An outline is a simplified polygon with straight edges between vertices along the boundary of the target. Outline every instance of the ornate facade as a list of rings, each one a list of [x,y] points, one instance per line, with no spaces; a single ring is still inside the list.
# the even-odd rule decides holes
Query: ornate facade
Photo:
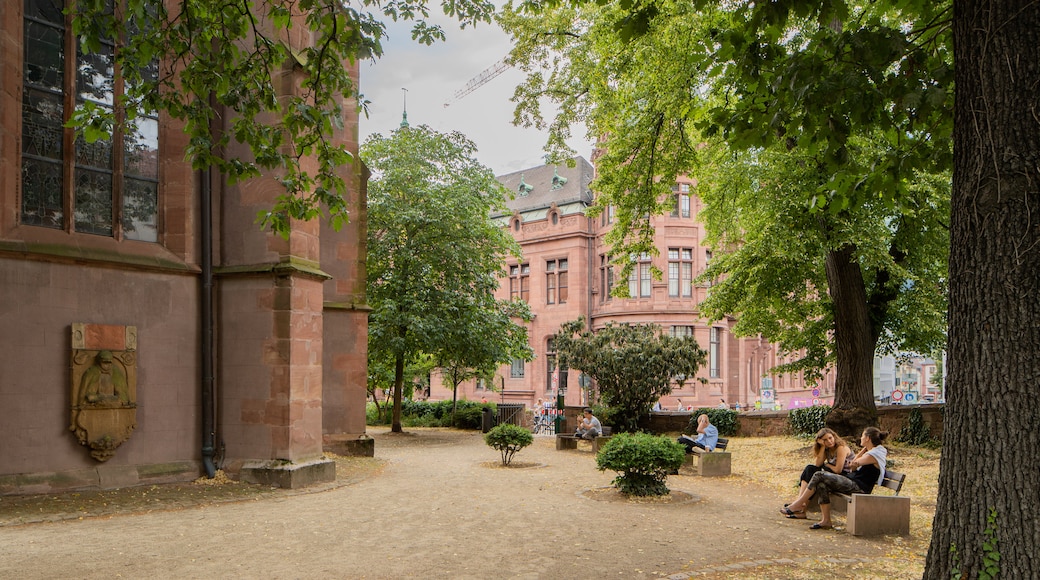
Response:
[[[501,183],[516,196],[508,203],[509,213],[494,217],[513,235],[522,248],[523,260],[507,262],[505,275],[497,294],[498,298],[520,297],[530,304],[535,317],[529,326],[529,337],[536,357],[528,363],[517,361],[500,369],[493,388],[471,381],[460,386],[459,397],[532,405],[539,399],[555,399],[555,381],[564,389],[566,405],[585,405],[588,401],[585,377],[574,371],[557,373],[552,339],[562,323],[582,316],[597,329],[610,322],[638,324],[654,323],[667,333],[693,335],[701,347],[709,352],[708,363],[697,376],[707,382],[689,381],[660,402],[665,410],[717,406],[723,401],[731,408],[753,409],[758,404],[771,402],[786,408],[833,401],[833,376],[829,373],[819,385],[808,385],[800,375],[775,375],[769,370],[782,362],[775,346],[759,338],[738,338],[732,332],[733,320],[704,320],[697,309],[709,286],[693,282],[711,259],[710,251],[702,245],[705,228],[696,219],[701,207],[699,199],[691,193],[693,179],[682,179],[674,185],[675,209],[671,214],[653,217],[658,256],[641,258],[631,278],[620,281],[617,267],[609,264],[610,249],[603,240],[613,223],[610,208],[594,220],[584,215],[594,196],[590,186],[595,170],[589,162],[578,156],[575,167],[541,166],[498,177]],[[628,284],[631,298],[612,297],[609,290],[619,284]],[[435,378],[430,395],[436,399],[452,396]],[[649,272],[652,264],[664,273],[661,280],[654,279]]]
[[[124,486],[193,479],[219,467],[248,480],[293,487],[334,477],[334,465],[323,457],[323,448],[372,453],[364,424],[368,313],[364,303],[365,177],[362,166],[344,167],[352,222],[338,232],[317,221],[293,224],[287,240],[256,225],[257,212],[270,207],[281,186],[271,177],[235,184],[193,170],[184,156],[188,138],[175,121],[161,114],[137,118],[135,128],[89,145],[65,126],[77,98],[112,104],[120,84],[104,54],[79,55],[61,0],[22,0],[0,4],[0,359],[0,494]],[[357,152],[357,111],[346,102],[342,131],[333,137]],[[96,83],[91,92],[76,83]]]

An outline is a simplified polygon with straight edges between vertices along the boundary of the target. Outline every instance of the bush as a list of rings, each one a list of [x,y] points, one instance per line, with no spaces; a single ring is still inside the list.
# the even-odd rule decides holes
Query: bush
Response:
[[[692,434],[696,433],[697,425],[697,417],[701,414],[707,414],[709,418],[710,423],[716,427],[719,432],[719,436],[728,437],[736,434],[738,423],[737,421],[738,413],[732,410],[716,408],[701,408],[694,411],[692,415],[689,423],[684,433],[688,434]]]
[[[934,445],[934,441],[931,435],[929,427],[924,421],[920,408],[915,407],[910,410],[907,421],[901,428],[895,440],[899,442],[911,445],[925,446]]]
[[[820,405],[804,408],[794,409],[789,412],[789,424],[792,431],[796,436],[810,437],[814,436],[819,430],[825,427],[825,418],[831,412],[831,407],[826,405]]]
[[[491,429],[484,437],[486,444],[501,452],[502,465],[508,465],[517,451],[529,445],[533,442],[533,436],[527,429],[511,424],[501,424]]]
[[[401,410],[401,422],[404,427],[456,427],[462,429],[480,429],[482,421],[482,411],[483,407],[489,407],[494,411],[496,407],[494,403],[485,403],[463,400],[457,402],[455,419],[452,423],[452,401],[448,400],[432,402],[426,401],[417,401],[405,399],[402,403]],[[366,424],[371,425],[388,424],[392,423],[392,403],[383,406],[385,417],[379,417],[373,403],[368,403],[366,410]]]
[[[620,473],[612,482],[622,494],[638,496],[652,496],[665,495],[670,492],[665,483],[668,474],[680,468],[685,460],[685,448],[680,444],[666,437],[640,433],[620,433],[612,437],[601,449],[596,459],[598,469],[602,471],[609,469]]]
[[[459,401],[457,407],[453,426],[460,429],[481,429],[483,409],[486,407],[491,409],[493,416],[497,416],[497,406],[493,403],[483,403],[467,401]],[[450,409],[449,414],[446,419],[450,421]]]

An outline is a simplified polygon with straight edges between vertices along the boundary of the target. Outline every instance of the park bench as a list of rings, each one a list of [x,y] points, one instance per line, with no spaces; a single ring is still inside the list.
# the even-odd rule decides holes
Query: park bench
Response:
[[[570,434],[556,434],[556,450],[573,449],[577,449],[577,442],[584,439],[571,432]],[[603,426],[603,433],[590,441],[592,445],[592,452],[598,453],[600,446],[612,437],[612,430],[610,426]]]
[[[910,497],[898,496],[907,475],[886,469],[881,486],[893,490],[896,495],[852,494],[835,493],[830,495],[839,497],[845,501],[832,502],[832,510],[847,511],[847,530],[854,536],[869,536],[889,534],[909,535],[910,511]]]
[[[731,452],[727,452],[728,439],[719,437],[714,451],[710,452],[695,447],[691,453],[687,455],[684,466],[691,469],[695,468],[699,476],[726,476],[731,474]]]
[[[890,534],[909,535],[910,505],[910,498],[898,495],[906,478],[905,474],[886,470],[884,479],[880,485],[895,492],[894,496],[887,495],[831,493],[831,511],[846,512],[846,526],[849,533],[856,536],[872,536]],[[813,511],[818,510],[818,503],[814,497],[807,507]]]

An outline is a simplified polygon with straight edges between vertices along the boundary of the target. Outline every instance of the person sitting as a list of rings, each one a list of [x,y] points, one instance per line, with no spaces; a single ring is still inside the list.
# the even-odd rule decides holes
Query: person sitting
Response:
[[[823,428],[816,434],[812,452],[814,461],[810,464],[806,465],[800,477],[799,496],[803,492],[814,474],[820,471],[824,470],[837,474],[844,474],[848,473],[846,464],[851,461],[853,454],[845,440],[841,438],[832,430],[828,428]],[[805,519],[805,512],[795,512],[787,516],[792,519]],[[784,505],[789,508],[789,503]]]
[[[583,411],[583,417],[577,427],[575,435],[580,438],[590,440],[594,439],[602,434],[602,428],[600,420],[594,416],[591,408],[585,408]]]
[[[697,430],[698,435],[695,439],[685,435],[680,436],[677,441],[685,446],[687,453],[693,453],[694,448],[699,448],[709,452],[713,452],[718,442],[718,429],[710,423],[709,417],[705,414],[700,414],[697,418]]]
[[[821,512],[821,520],[809,529],[829,529],[833,527],[830,516],[830,493],[834,492],[847,494],[858,493],[870,494],[875,486],[881,483],[884,479],[887,456],[887,450],[882,444],[889,434],[874,427],[867,427],[861,434],[860,441],[862,448],[849,464],[851,472],[848,476],[836,474],[826,470],[819,471],[813,475],[805,488],[795,501],[780,509],[781,513],[788,517],[799,512],[804,512],[811,497],[817,496]]]

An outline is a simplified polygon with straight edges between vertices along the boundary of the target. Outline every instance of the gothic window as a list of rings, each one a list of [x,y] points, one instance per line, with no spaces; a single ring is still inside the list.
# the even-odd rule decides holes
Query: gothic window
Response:
[[[158,119],[154,112],[129,120],[118,100],[128,87],[117,70],[114,58],[122,46],[113,40],[103,40],[100,51],[88,54],[83,51],[71,28],[71,17],[64,14],[63,0],[25,0],[22,114],[22,194],[19,220],[24,224],[120,238],[155,242],[158,238]],[[64,126],[73,110],[65,105],[65,95],[72,95],[77,106],[88,103],[113,113],[118,125],[110,139],[89,143],[72,129]],[[145,75],[157,75],[157,64],[145,71]]]

